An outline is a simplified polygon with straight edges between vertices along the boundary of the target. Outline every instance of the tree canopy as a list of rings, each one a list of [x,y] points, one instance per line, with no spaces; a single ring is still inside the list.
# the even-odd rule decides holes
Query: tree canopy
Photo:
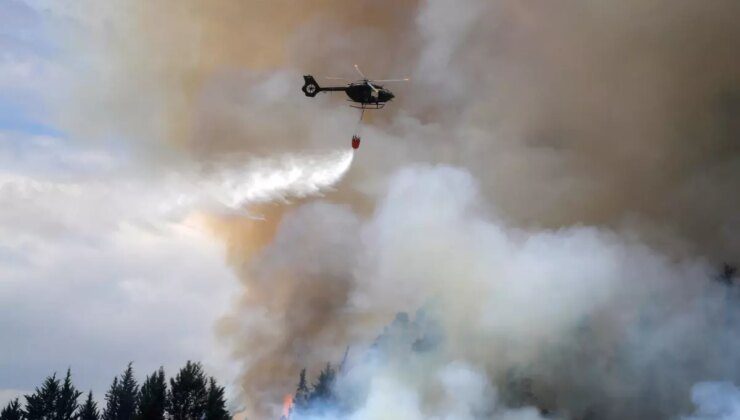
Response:
[[[194,420],[226,420],[231,418],[226,405],[225,390],[215,379],[206,375],[200,363],[188,361],[175,377],[170,379],[168,387],[164,369],[161,367],[146,377],[140,388],[136,379],[133,367],[133,363],[129,363],[121,375],[114,378],[105,396],[105,405],[101,413],[92,391],[88,392],[81,403],[82,392],[77,389],[72,380],[71,369],[68,369],[63,380],[58,379],[56,373],[49,376],[30,394],[24,396],[25,405],[17,398],[12,400],[0,410],[0,420],[158,420],[171,419]]]

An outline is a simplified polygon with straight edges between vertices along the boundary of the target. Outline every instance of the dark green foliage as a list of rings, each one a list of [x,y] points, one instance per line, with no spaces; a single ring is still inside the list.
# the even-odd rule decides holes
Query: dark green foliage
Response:
[[[56,406],[60,393],[60,383],[55,374],[45,379],[40,389],[38,387],[33,394],[24,396],[26,400],[25,415],[26,420],[50,420],[56,418]]]
[[[84,404],[80,408],[78,412],[78,420],[100,420],[100,415],[97,404],[93,399],[92,391],[90,391]]]
[[[143,420],[160,420],[164,419],[166,406],[167,390],[164,370],[161,366],[159,369],[146,378],[140,389],[138,399],[138,405],[137,418]]]
[[[294,400],[295,408],[299,411],[307,409],[310,390],[309,390],[306,378],[306,370],[305,368],[300,371],[299,382],[295,394]]]
[[[226,403],[224,395],[225,391],[223,387],[218,386],[214,378],[211,377],[208,384],[207,397],[205,412],[205,420],[228,420],[231,418],[226,408]]]
[[[133,374],[132,363],[129,364],[120,379],[119,410],[119,419],[125,420],[133,418],[136,412],[138,392],[138,386]]]
[[[105,397],[106,401],[106,406],[103,413],[103,420],[117,420],[117,414],[119,411],[119,389],[118,378],[114,377],[113,381],[110,388]]]
[[[60,390],[56,403],[55,418],[57,420],[72,420],[76,418],[76,413],[79,406],[78,399],[83,393],[76,389],[71,380],[71,370],[68,369]]]
[[[309,397],[309,401],[312,405],[318,403],[327,404],[333,401],[333,389],[336,373],[329,362],[326,366],[321,372],[316,383],[313,385],[313,389]]]
[[[55,374],[46,378],[40,389],[37,387],[34,393],[26,396],[25,418],[29,420],[72,420],[76,418],[76,413],[78,406],[77,400],[81,394],[75,387],[72,382],[70,369],[68,368],[64,381],[60,383]]]
[[[105,397],[106,405],[101,415],[91,390],[82,405],[78,401],[81,394],[71,381],[71,370],[68,370],[63,381],[57,378],[55,374],[46,378],[41,386],[33,393],[25,396],[26,404],[24,409],[18,399],[12,401],[0,411],[0,420],[166,420],[227,420],[231,418],[226,408],[225,389],[217,384],[215,379],[206,376],[200,363],[187,362],[175,378],[170,378],[170,389],[168,390],[164,369],[160,368],[147,377],[140,389],[134,376],[132,363],[129,363],[125,371],[119,376],[115,377]],[[305,372],[303,380],[305,386]]]
[[[174,420],[184,420],[199,419],[204,415],[207,403],[206,377],[200,364],[188,361],[185,366],[178,373],[176,377],[170,379],[170,388],[168,392],[167,410]]]
[[[729,264],[725,263],[723,266],[721,271],[717,277],[717,280],[729,286],[734,285],[735,276],[737,272],[737,268]]]
[[[330,363],[327,363],[310,390],[307,383],[306,370],[302,369],[300,373],[299,380],[294,398],[294,411],[299,417],[304,416],[323,416],[331,412],[336,416],[338,407],[334,389],[337,372]]]
[[[133,374],[132,362],[129,364],[123,374],[118,378],[114,378],[113,382],[106,396],[106,400],[107,404],[103,414],[104,420],[129,420],[133,419],[136,413],[138,392],[138,386]]]
[[[9,403],[0,413],[0,420],[23,420],[23,410],[22,410],[18,399],[16,398]]]

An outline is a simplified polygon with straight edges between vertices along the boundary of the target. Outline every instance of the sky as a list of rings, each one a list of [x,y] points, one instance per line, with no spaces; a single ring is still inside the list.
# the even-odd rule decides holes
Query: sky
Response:
[[[155,177],[138,172],[123,142],[102,138],[79,141],[57,125],[53,115],[55,88],[62,89],[70,71],[65,49],[57,32],[66,25],[63,18],[32,2],[9,0],[0,3],[0,337],[0,401],[35,388],[45,376],[71,368],[75,382],[81,389],[93,389],[99,399],[111,381],[131,360],[140,378],[162,365],[171,373],[188,359],[202,361],[217,378],[224,366],[214,344],[213,322],[223,313],[237,285],[234,273],[226,266],[224,245],[211,236],[196,215],[178,215],[161,197],[177,202],[176,191]]]
[[[250,214],[244,204],[319,195],[346,172],[352,160],[351,152],[335,150],[237,157],[236,164],[216,164],[214,169],[183,156],[182,148],[168,146],[158,122],[168,110],[155,95],[136,102],[108,103],[131,92],[115,93],[133,82],[119,79],[143,77],[119,62],[119,55],[108,51],[106,18],[115,24],[112,31],[129,27],[126,1],[110,4],[8,0],[0,4],[0,201],[0,335],[0,403],[29,392],[48,375],[71,368],[76,384],[82,389],[92,389],[100,400],[111,381],[131,360],[140,379],[162,365],[171,374],[188,360],[202,361],[206,369],[232,391],[238,369],[217,336],[215,325],[231,309],[243,286],[228,259],[227,243],[214,232],[214,216],[261,220],[259,212]],[[258,88],[263,99],[289,91],[292,75],[281,73]]]

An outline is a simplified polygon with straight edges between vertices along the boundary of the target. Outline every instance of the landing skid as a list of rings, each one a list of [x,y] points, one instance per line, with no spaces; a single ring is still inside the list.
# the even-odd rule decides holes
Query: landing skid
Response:
[[[369,109],[382,109],[387,104],[383,103],[376,103],[374,104],[364,104],[360,106],[354,105],[349,105],[352,107],[358,109],[364,109],[362,110]]]

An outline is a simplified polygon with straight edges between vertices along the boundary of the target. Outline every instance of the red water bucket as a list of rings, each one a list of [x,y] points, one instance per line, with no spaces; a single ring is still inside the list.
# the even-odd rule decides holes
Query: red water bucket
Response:
[[[352,139],[352,148],[354,149],[358,149],[360,145],[360,137],[358,136],[353,136]]]

